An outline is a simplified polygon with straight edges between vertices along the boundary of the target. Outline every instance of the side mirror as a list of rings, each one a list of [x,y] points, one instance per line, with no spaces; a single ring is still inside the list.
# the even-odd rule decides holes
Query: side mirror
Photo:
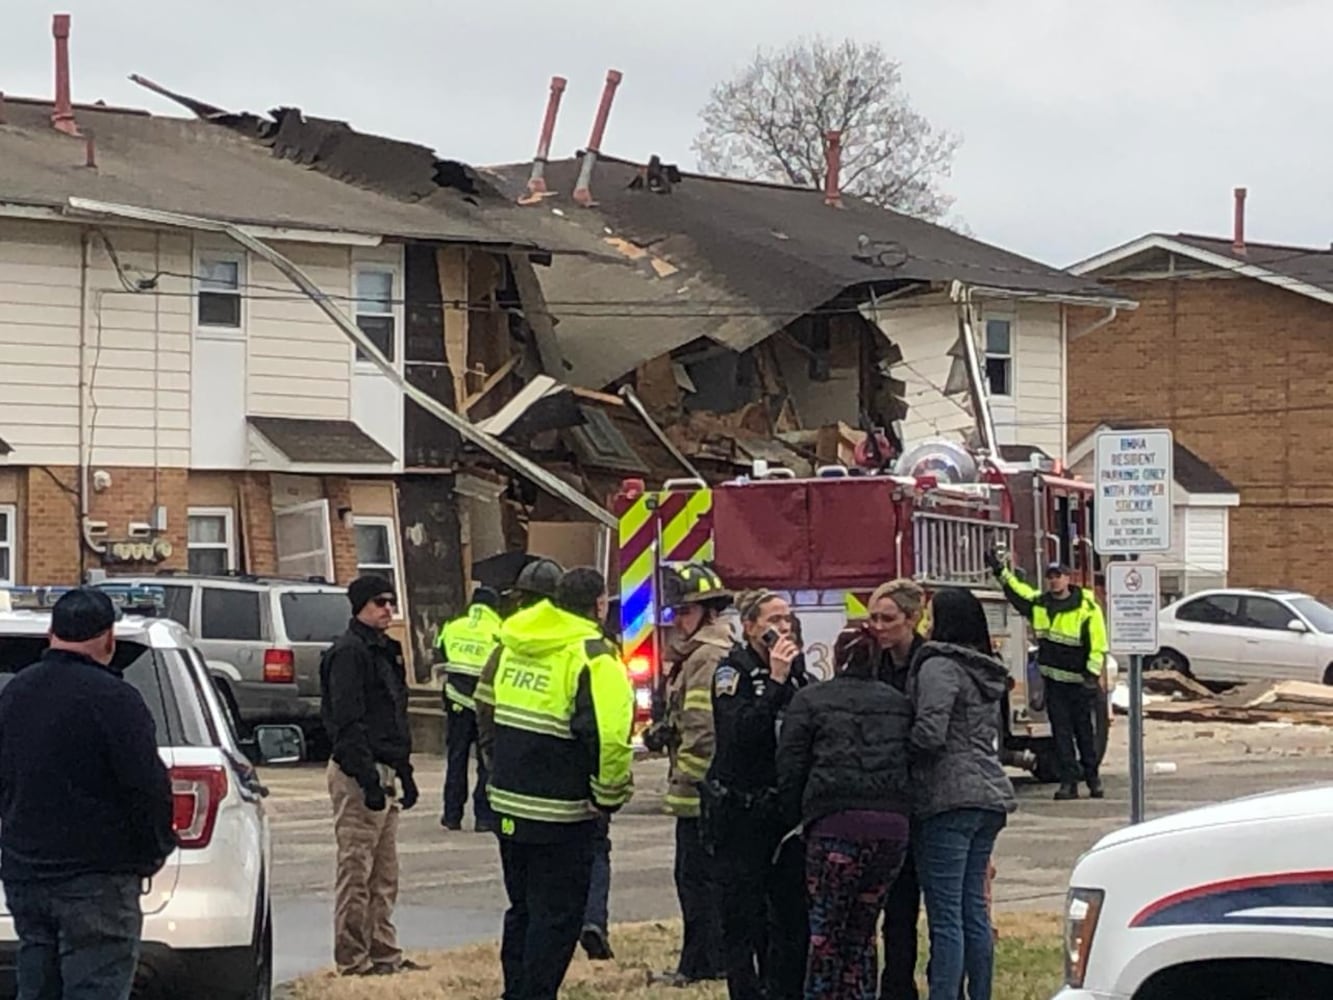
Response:
[[[1288,631],[1299,634],[1305,634],[1309,631],[1307,626],[1302,620],[1293,618],[1286,626]]]
[[[251,742],[254,752],[251,758],[256,764],[269,766],[300,763],[307,758],[307,747],[304,733],[298,725],[260,725],[255,728]]]

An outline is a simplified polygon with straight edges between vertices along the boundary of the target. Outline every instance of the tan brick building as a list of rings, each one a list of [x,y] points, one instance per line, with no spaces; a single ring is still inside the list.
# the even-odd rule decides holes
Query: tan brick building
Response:
[[[1088,260],[1073,268],[1138,300],[1139,308],[1069,344],[1069,436],[1074,441],[1105,422],[1171,427],[1178,441],[1221,473],[1239,492],[1241,505],[1230,513],[1230,581],[1231,585],[1293,587],[1333,599],[1333,405],[1333,250],[1244,242],[1242,223],[1233,239],[1152,234]]]

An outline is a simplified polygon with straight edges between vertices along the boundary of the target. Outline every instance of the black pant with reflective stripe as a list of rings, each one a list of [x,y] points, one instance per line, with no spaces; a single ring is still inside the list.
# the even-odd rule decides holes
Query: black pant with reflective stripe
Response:
[[[706,980],[722,978],[725,974],[722,946],[722,931],[718,881],[715,875],[715,862],[703,847],[698,818],[678,818],[676,822],[674,879],[683,920],[683,941],[677,971],[682,976],[691,980]]]
[[[478,732],[476,712],[446,699],[447,716],[445,741],[447,758],[443,794],[443,821],[451,825],[461,823],[468,794],[469,767],[477,741]],[[489,806],[485,791],[488,775],[479,753],[476,757],[477,776],[472,798],[474,819],[483,825],[494,825],[496,816]]]
[[[1062,784],[1077,785],[1081,779],[1093,785],[1100,781],[1093,714],[1097,704],[1097,691],[1079,682],[1062,682],[1046,677],[1044,681],[1046,706],[1056,750]]]
[[[503,1000],[555,1000],[574,953],[582,929],[585,906],[590,885],[594,845],[592,835],[545,845],[500,839],[500,849],[504,883],[510,906],[505,915],[501,953],[504,982]]]

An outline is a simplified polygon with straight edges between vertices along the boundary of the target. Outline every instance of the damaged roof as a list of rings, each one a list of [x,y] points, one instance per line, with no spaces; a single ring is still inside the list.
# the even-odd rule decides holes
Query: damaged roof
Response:
[[[5,123],[0,125],[0,202],[60,209],[76,197],[204,216],[233,223],[417,239],[533,248],[534,244],[524,233],[509,229],[480,203],[485,195],[467,181],[467,168],[456,163],[454,174],[426,148],[354,132],[344,123],[305,118],[300,112],[284,108],[274,120],[245,114],[212,121],[156,116],[141,111],[80,105],[75,110],[78,128],[92,140],[96,167],[86,166],[85,139],[62,134],[51,126],[51,103],[5,97]],[[491,194],[499,210],[509,209],[502,198]]]
[[[845,195],[841,209],[828,206],[821,190],[673,172],[680,179],[665,193],[652,192],[635,164],[603,156],[597,162],[591,187],[596,208],[583,209],[571,199],[582,158],[553,161],[546,166],[546,183],[556,195],[526,209],[555,240],[572,241],[571,229],[581,234],[585,252],[615,251],[620,259],[557,258],[541,281],[570,370],[562,378],[599,389],[646,360],[705,336],[738,352],[748,349],[797,318],[827,305],[848,290],[954,280],[1017,292],[1099,300],[1122,298],[1103,286],[935,225]],[[526,194],[530,163],[485,168],[504,193],[514,200]]]

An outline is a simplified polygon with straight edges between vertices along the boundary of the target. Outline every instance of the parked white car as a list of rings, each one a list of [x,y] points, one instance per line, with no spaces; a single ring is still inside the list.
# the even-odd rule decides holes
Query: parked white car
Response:
[[[1159,650],[1149,661],[1149,669],[1176,669],[1203,681],[1236,682],[1272,680],[1294,680],[1333,684],[1333,609],[1308,594],[1283,590],[1229,589],[1198,592],[1163,609],[1159,616]]]
[[[267,1000],[272,991],[272,924],[269,898],[272,867],[269,823],[262,800],[267,793],[236,738],[233,719],[214,689],[207,666],[184,627],[168,619],[124,617],[116,624],[116,662],[124,668],[124,679],[139,691],[154,717],[161,756],[170,770],[175,798],[175,823],[180,846],[153,880],[144,901],[143,950],[134,998],[214,997],[229,1000]],[[0,682],[37,659],[45,647],[51,615],[41,610],[0,610]],[[273,762],[299,760],[305,751],[299,728],[260,727],[248,752]],[[6,908],[0,906],[0,997],[14,997],[17,938]]]
[[[1333,996],[1333,876],[1328,857],[1328,833],[1333,824],[1333,784],[1245,798],[1177,814],[1127,828],[1104,837],[1078,863],[1072,875],[1066,907],[1066,985],[1055,1000],[1311,1000]]]

